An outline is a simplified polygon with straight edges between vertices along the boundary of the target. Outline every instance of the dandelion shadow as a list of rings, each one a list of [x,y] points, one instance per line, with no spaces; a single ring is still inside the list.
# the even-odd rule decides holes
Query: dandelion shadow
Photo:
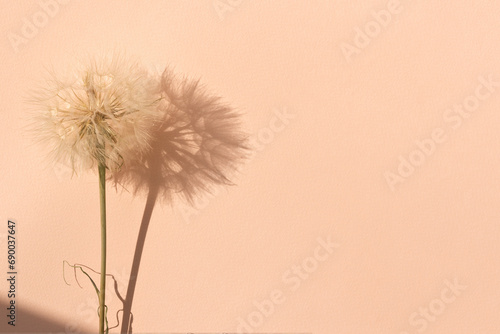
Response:
[[[177,79],[171,70],[167,69],[161,76],[159,87],[162,96],[158,108],[158,115],[152,124],[150,149],[146,152],[137,150],[130,153],[132,157],[126,167],[112,175],[113,184],[132,190],[133,194],[148,194],[137,239],[130,277],[124,303],[121,333],[132,334],[132,321],[131,312],[140,265],[148,229],[154,208],[158,200],[171,205],[174,198],[178,197],[191,204],[198,194],[209,191],[216,185],[232,185],[231,178],[241,164],[248,156],[247,135],[241,130],[239,113],[220,101],[220,97],[209,95],[197,80]]]
[[[123,302],[123,311],[121,333],[127,334],[132,332],[132,324],[133,320],[132,313],[132,304],[135,291],[138,274],[146,237],[149,225],[158,194],[158,190],[152,188],[148,195],[137,240],[136,245],[129,282],[125,298]]]

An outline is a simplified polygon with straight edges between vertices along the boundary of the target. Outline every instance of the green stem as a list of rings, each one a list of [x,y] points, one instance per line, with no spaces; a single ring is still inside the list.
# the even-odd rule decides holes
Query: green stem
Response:
[[[99,334],[104,334],[105,314],[105,296],[106,274],[106,202],[105,179],[105,173],[106,175],[105,167],[103,163],[99,163],[98,169],[99,171],[99,180],[100,202],[101,231],[101,262],[100,279],[99,302]]]

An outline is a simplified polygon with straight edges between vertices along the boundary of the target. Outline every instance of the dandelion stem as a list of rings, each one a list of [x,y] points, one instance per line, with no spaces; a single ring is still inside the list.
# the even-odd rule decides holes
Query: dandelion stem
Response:
[[[105,180],[105,176],[106,172],[104,163],[99,163],[98,169],[99,173],[100,208],[101,228],[101,262],[100,279],[99,302],[99,334],[104,334],[105,316],[105,295],[106,273],[106,201]]]

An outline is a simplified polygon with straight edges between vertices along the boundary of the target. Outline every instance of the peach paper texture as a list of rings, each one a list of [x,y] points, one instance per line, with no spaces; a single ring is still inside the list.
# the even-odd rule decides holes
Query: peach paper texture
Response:
[[[67,267],[68,287],[62,277],[62,260],[98,268],[100,256],[98,182],[94,173],[72,178],[64,166],[51,167],[25,129],[30,120],[26,93],[40,82],[45,67],[62,67],[76,57],[118,49],[140,58],[146,65],[160,69],[170,66],[177,72],[200,79],[208,88],[240,111],[256,151],[238,173],[235,186],[217,189],[216,194],[198,199],[194,205],[155,205],[144,249],[132,310],[134,333],[228,332],[343,334],[462,334],[500,334],[500,1],[329,0],[289,1],[240,0],[22,1],[0,0],[0,154],[0,265],[3,278],[7,270],[7,219],[14,219],[18,227],[17,327],[6,326],[7,281],[0,281],[0,333],[44,332],[49,333],[91,332],[97,329],[97,299],[89,282],[80,275],[81,290]],[[146,198],[108,188],[108,272],[114,275],[124,296]],[[111,287],[108,293],[110,325],[114,325],[121,303]]]

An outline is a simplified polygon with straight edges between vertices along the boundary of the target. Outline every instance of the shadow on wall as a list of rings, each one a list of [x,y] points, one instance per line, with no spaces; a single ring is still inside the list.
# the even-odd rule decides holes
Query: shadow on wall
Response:
[[[162,99],[158,110],[159,114],[152,130],[152,143],[150,152],[136,152],[132,163],[113,176],[115,184],[128,188],[135,193],[147,194],[147,199],[136,245],[129,282],[125,298],[120,332],[124,334],[133,334],[132,306],[138,274],[147,232],[152,213],[158,199],[170,204],[176,196],[190,203],[202,192],[210,192],[213,186],[231,184],[230,177],[248,156],[247,135],[240,130],[239,114],[231,108],[220,101],[219,97],[208,94],[198,81],[186,79],[178,80],[168,68],[163,74],[161,80],[161,89]]]
[[[8,311],[7,309],[10,305],[8,300],[0,299],[0,309],[4,311],[1,312],[0,333],[11,333],[15,334],[34,333],[56,334],[75,333],[88,334],[92,333],[92,330],[87,328],[85,329],[71,327],[72,325],[68,322],[66,322],[53,318],[54,316],[43,315],[33,310],[30,310],[21,305],[16,308],[16,318],[15,327],[7,324],[8,320],[6,316]]]

